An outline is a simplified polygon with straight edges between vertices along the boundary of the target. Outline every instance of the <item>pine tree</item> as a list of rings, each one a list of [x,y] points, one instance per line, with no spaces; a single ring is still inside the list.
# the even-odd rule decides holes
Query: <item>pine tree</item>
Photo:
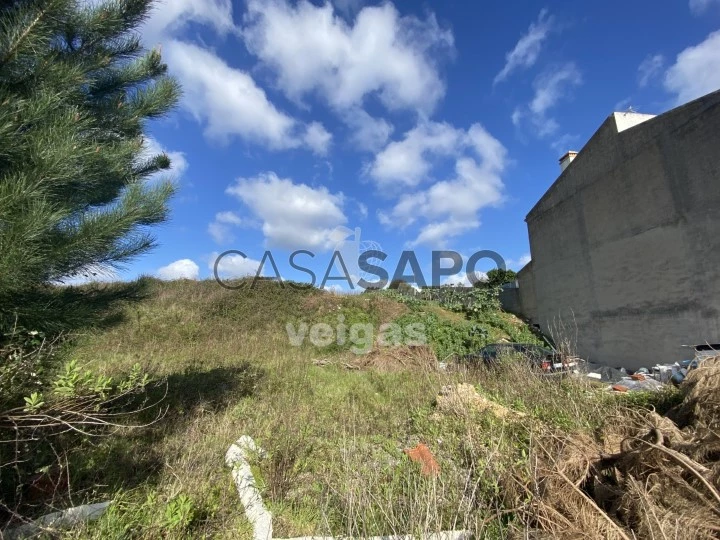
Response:
[[[152,0],[5,0],[0,8],[0,333],[15,326],[61,328],[68,316],[116,296],[120,290],[59,288],[51,285],[66,278],[85,274],[97,268],[118,268],[155,245],[149,227],[165,220],[174,185],[149,178],[170,165],[167,155],[146,156],[143,134],[148,120],[163,116],[178,102],[179,85],[167,75],[159,50],[147,51],[142,46],[136,30],[149,13]]]

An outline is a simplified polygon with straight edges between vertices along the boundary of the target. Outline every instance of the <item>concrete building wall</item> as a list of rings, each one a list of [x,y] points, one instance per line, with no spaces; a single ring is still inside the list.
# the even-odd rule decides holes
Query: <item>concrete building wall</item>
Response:
[[[499,298],[500,303],[504,311],[518,315],[522,315],[522,307],[519,292],[519,288],[515,286],[506,286],[500,291]]]
[[[518,288],[520,307],[519,314],[533,321],[538,320],[536,296],[532,261],[517,273]]]
[[[720,341],[720,91],[659,116],[613,113],[527,216],[532,263],[518,274],[522,311],[548,333],[557,334],[560,326],[576,334],[578,353],[593,361],[633,368],[682,359],[688,355],[679,345]]]

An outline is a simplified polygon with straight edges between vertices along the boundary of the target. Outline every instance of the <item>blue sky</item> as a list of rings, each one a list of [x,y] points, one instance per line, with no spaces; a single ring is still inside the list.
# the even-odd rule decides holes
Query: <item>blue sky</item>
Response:
[[[530,258],[524,217],[559,174],[558,158],[569,149],[579,149],[614,109],[658,114],[720,87],[720,0],[565,2],[442,2],[337,0],[333,3],[280,0],[166,0],[141,30],[147,46],[160,45],[171,72],[185,88],[183,100],[171,117],[151,124],[149,148],[168,152],[175,164],[171,174],[178,186],[170,221],[155,230],[160,247],[123,270],[122,278],[148,274],[166,278],[209,278],[215,254],[230,249],[243,250],[249,260],[225,259],[223,271],[232,276],[254,271],[265,249],[272,249],[283,277],[302,278],[288,266],[287,256],[295,248],[318,253],[311,265],[321,276],[330,259],[338,227],[361,228],[362,240],[376,241],[389,255],[385,265],[392,272],[402,249],[414,249],[427,272],[432,249],[452,249],[466,256],[480,249],[495,250],[516,270]]]

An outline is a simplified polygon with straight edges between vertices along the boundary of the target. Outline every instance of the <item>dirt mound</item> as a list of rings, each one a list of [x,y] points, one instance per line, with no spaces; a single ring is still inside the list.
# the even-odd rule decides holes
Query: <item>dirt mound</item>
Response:
[[[358,369],[375,369],[381,371],[400,371],[404,370],[423,371],[434,371],[438,369],[438,363],[436,355],[429,346],[422,345],[420,346],[377,347],[365,355],[356,355],[347,363],[347,367]]]
[[[683,386],[684,400],[672,417],[686,420],[682,430],[670,419],[651,412],[629,411],[621,417],[609,419],[597,442],[587,436],[547,431],[536,439],[531,458],[535,471],[534,482],[525,488],[534,495],[527,516],[533,525],[557,538],[718,538],[720,534],[720,444],[717,433],[720,386],[720,361],[715,359],[689,373]]]
[[[471,412],[485,412],[490,413],[499,418],[506,418],[512,416],[522,416],[522,413],[517,412],[507,408],[479,394],[473,385],[465,383],[454,385],[449,385],[442,388],[436,399],[436,403],[438,411],[448,414],[454,414],[460,416],[464,416]]]

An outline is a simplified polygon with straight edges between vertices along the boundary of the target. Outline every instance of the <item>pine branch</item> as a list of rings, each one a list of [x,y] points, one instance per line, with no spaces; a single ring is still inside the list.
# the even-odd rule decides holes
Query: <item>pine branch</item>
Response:
[[[51,0],[44,9],[42,9],[34,19],[30,21],[26,28],[22,31],[16,40],[15,43],[10,45],[9,49],[0,61],[0,64],[6,64],[15,54],[24,41],[28,38],[35,27],[43,21],[43,19],[51,13],[53,8],[63,0]]]

